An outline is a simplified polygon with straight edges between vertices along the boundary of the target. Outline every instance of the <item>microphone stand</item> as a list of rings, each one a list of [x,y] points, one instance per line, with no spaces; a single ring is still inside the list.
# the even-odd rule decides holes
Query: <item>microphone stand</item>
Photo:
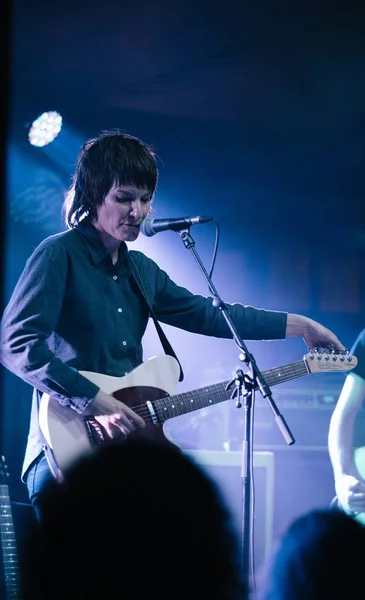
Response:
[[[252,579],[254,583],[252,536],[253,523],[251,523],[252,506],[253,464],[253,407],[256,388],[266,398],[274,414],[275,420],[288,446],[294,444],[295,440],[284,418],[280,413],[272,397],[271,391],[257,365],[253,356],[248,350],[244,342],[241,338],[230,315],[226,305],[219,295],[195,248],[195,242],[190,233],[190,226],[183,230],[177,231],[185,247],[190,250],[206,280],[210,291],[213,296],[213,305],[220,309],[227,324],[231,330],[234,342],[240,351],[239,359],[247,365],[249,371],[245,374],[241,369],[237,369],[235,377],[227,384],[227,390],[234,386],[231,398],[236,398],[236,408],[244,407],[244,426],[242,446],[242,462],[241,467],[242,489],[241,551],[241,564],[244,582],[250,587],[250,571],[252,571]]]

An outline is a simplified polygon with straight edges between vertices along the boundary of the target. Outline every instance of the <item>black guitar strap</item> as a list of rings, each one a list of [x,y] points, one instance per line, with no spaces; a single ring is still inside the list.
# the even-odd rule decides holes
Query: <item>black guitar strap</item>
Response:
[[[129,253],[129,263],[131,271],[133,278],[136,283],[141,296],[147,305],[152,319],[156,328],[158,334],[165,353],[168,355],[173,357],[178,362],[180,369],[180,373],[179,382],[183,381],[184,375],[181,364],[175,353],[162,328],[156,317],[152,307],[149,301],[146,291],[144,287],[143,281],[137,267],[133,259]]]

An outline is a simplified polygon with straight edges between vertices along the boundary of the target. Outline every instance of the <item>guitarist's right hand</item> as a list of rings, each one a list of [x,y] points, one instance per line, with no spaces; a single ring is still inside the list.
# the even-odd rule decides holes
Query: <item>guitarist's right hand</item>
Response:
[[[338,500],[341,506],[345,511],[357,513],[365,512],[365,482],[349,474],[342,474],[341,476],[337,477],[335,486]]]
[[[125,404],[117,400],[111,395],[99,390],[92,402],[93,406],[94,417],[100,424],[111,438],[126,436],[138,427],[145,427],[145,421]]]

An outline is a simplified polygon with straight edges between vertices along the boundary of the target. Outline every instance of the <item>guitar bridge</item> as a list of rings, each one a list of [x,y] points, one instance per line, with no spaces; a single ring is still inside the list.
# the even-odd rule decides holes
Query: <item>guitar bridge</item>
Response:
[[[96,446],[103,444],[109,438],[105,430],[95,418],[91,417],[87,417],[84,419],[86,431],[91,445]]]

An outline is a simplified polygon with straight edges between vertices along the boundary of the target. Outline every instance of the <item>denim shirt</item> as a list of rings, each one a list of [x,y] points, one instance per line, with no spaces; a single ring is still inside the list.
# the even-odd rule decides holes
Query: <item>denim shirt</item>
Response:
[[[212,299],[193,294],[183,287],[176,285],[154,261],[138,251],[129,251],[125,243],[121,243],[117,264],[113,263],[96,230],[86,217],[77,227],[49,237],[42,242],[28,259],[3,315],[1,325],[0,363],[33,387],[33,399],[29,433],[21,477],[43,449],[38,424],[39,401],[42,393],[47,393],[63,405],[82,413],[99,390],[98,386],[80,374],[79,370],[92,371],[113,376],[123,376],[143,361],[142,340],[150,316],[148,307],[131,273],[131,262],[138,271],[150,304],[158,320],[190,332],[221,338],[232,338],[231,333],[220,310],[213,305]],[[246,307],[238,303],[227,305],[242,339],[284,339],[287,313]]]

